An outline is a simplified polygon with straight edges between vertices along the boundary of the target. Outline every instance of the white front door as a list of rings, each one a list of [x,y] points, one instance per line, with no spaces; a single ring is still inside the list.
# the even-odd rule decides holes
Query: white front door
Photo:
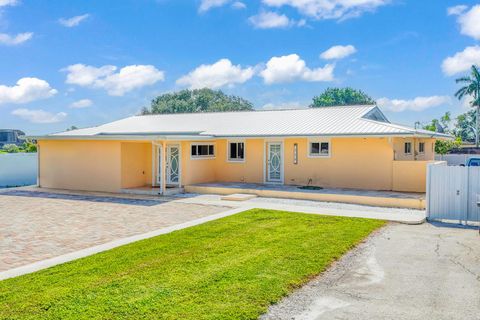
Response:
[[[281,142],[268,142],[267,145],[267,182],[283,182],[283,150]]]
[[[166,175],[167,179],[165,183],[170,184],[178,185],[180,180],[180,147],[177,145],[167,145],[166,170]]]

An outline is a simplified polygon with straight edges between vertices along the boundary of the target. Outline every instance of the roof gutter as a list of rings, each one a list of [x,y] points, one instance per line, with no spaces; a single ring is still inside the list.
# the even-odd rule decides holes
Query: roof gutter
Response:
[[[412,133],[385,133],[379,134],[375,133],[369,134],[311,134],[307,135],[303,134],[295,135],[215,135],[214,138],[221,138],[226,139],[233,138],[231,139],[246,138],[287,138],[291,137],[300,138],[323,137],[338,138],[350,138],[348,137],[357,138],[368,138],[375,137],[379,138],[384,137],[411,137],[432,138],[436,138],[453,139],[453,136],[434,134],[426,134],[416,133],[410,132]]]
[[[62,135],[45,135],[43,136],[29,136],[29,138],[39,140],[101,140],[105,141],[117,140],[140,141],[172,140],[176,141],[187,140],[208,140],[216,138],[212,136],[186,135],[145,135]]]
[[[300,138],[323,137],[338,138],[368,138],[375,137],[379,138],[384,137],[409,137],[432,138],[439,138],[447,140],[451,140],[455,138],[449,135],[434,133],[430,134],[426,134],[415,132],[411,132],[407,133],[386,133],[378,134],[374,133],[370,134],[314,134],[284,135],[134,135],[130,134],[114,135],[63,135],[29,136],[29,138],[40,140],[116,140],[139,141],[155,141],[159,140],[182,141],[195,141],[219,139],[258,138],[287,138],[291,137]]]

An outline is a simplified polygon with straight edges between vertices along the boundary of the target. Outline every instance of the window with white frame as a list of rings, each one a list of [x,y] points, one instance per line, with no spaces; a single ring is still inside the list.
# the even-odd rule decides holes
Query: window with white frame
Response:
[[[309,144],[309,156],[314,157],[326,157],[330,156],[330,141],[310,141]]]
[[[191,154],[192,158],[213,158],[215,155],[215,148],[214,144],[192,144],[191,147]]]
[[[420,154],[424,154],[425,152],[425,144],[424,142],[420,142],[419,145],[419,152]]]
[[[405,142],[404,147],[404,153],[406,154],[410,154],[412,153],[412,149],[411,146],[412,148],[411,142]]]
[[[228,145],[228,160],[231,161],[244,161],[245,157],[245,146],[244,142],[229,142]]]

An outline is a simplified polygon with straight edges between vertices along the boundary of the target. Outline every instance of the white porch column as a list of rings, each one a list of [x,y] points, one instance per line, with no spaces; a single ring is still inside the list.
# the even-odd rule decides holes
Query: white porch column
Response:
[[[162,151],[161,155],[162,159],[161,164],[161,194],[163,195],[165,194],[166,186],[166,145],[166,141],[163,141],[162,144]]]
[[[155,150],[155,145],[153,141],[152,140],[151,147],[152,158],[151,167],[151,184],[153,188],[155,185]]]

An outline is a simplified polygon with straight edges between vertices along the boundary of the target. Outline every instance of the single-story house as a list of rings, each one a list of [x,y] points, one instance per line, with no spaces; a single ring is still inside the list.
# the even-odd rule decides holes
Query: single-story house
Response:
[[[189,185],[213,182],[237,182],[269,184],[306,185],[336,188],[425,192],[426,165],[434,160],[434,144],[436,139],[448,139],[448,135],[391,124],[377,106],[346,106],[289,110],[149,115],[134,116],[95,127],[75,130],[37,137],[39,145],[39,173],[38,182],[41,187],[63,189],[112,192],[120,192],[133,188],[157,188],[162,195],[170,188],[179,188]]]

